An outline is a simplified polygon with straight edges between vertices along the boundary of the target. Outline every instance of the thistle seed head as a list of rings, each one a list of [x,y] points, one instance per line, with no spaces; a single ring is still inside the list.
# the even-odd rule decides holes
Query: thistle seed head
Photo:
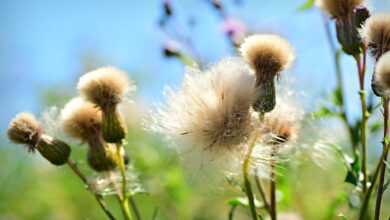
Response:
[[[373,57],[377,60],[379,59],[381,55],[390,50],[390,14],[378,14],[374,15],[367,19],[361,31],[362,38],[368,47]]]
[[[246,38],[240,48],[240,52],[243,57],[251,67],[255,70],[257,78],[273,78],[277,74],[289,67],[292,63],[294,59],[294,54],[293,49],[289,42],[283,38],[277,35],[271,34],[255,34],[257,35],[252,35]],[[271,75],[268,77],[261,75]]]
[[[375,72],[373,76],[372,85],[373,90],[375,94],[381,97],[389,97],[390,95],[390,51],[388,52],[387,52],[381,56],[376,64]]]
[[[29,151],[34,151],[42,133],[42,129],[38,121],[32,113],[22,112],[15,116],[11,121],[9,125],[7,133],[9,139],[13,142],[17,144],[25,144],[28,148]]]
[[[255,111],[263,113],[272,111],[276,104],[275,95],[275,77],[291,65],[294,59],[294,54],[293,49],[289,42],[281,37],[276,35],[266,34],[252,35],[245,39],[240,49],[241,53],[244,58],[250,65],[255,72],[256,76],[256,99],[254,100],[253,107]]]
[[[125,94],[129,89],[134,90],[135,86],[129,80],[126,73],[123,71],[113,67],[104,67],[87,73],[80,78],[77,87],[83,97],[87,100],[102,108],[102,110],[115,106],[122,101]]]
[[[153,120],[152,130],[165,134],[168,138],[178,142],[178,146],[190,146],[204,150],[221,152],[221,150],[236,149],[245,141],[251,130],[251,126],[250,107],[255,97],[254,84],[255,79],[244,62],[239,59],[224,59],[204,73],[197,69],[189,69],[186,73],[182,86],[177,91],[169,90],[167,94],[167,104],[158,109],[157,113]]]
[[[87,158],[88,163],[91,168],[96,171],[99,172],[114,170],[117,167],[116,146],[110,144],[105,143],[98,148],[95,146],[96,147],[91,147],[88,149]]]
[[[60,140],[54,138],[48,135],[44,134],[40,124],[33,114],[24,112],[17,115],[11,122],[8,131],[8,135],[9,139],[15,143],[20,144],[25,144],[31,152],[38,150],[42,156],[50,162],[55,165],[62,165],[66,163],[70,155],[71,151],[70,147],[64,142]]]
[[[66,104],[64,108],[61,112],[61,116],[62,124],[64,130],[68,135],[72,137],[80,140],[84,142],[88,141],[91,137],[95,137],[101,130],[102,115],[100,109],[93,104],[84,100],[84,99],[78,97],[74,98]]]

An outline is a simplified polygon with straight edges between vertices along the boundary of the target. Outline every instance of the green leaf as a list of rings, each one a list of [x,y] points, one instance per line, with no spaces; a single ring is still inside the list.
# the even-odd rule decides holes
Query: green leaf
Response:
[[[249,202],[247,198],[248,197],[238,197],[234,198],[228,201],[228,204],[231,206],[236,206],[240,205],[245,207],[249,207]],[[255,202],[255,207],[257,208],[261,208],[265,205],[264,204],[256,199],[255,198],[254,204]]]
[[[317,111],[312,113],[312,116],[315,118],[329,117],[335,115],[336,113],[332,111],[332,110],[325,106],[323,106]]]
[[[315,1],[316,0],[308,0],[302,4],[298,7],[298,11],[301,11],[302,12],[310,9],[313,8]]]
[[[380,130],[382,127],[382,123],[378,121],[373,123],[372,123],[369,128],[371,133],[375,133],[379,131],[380,131]]]
[[[334,90],[331,96],[331,100],[333,104],[337,106],[341,106],[343,101],[341,100],[343,99],[342,96],[341,88],[339,87],[338,87],[335,89]]]

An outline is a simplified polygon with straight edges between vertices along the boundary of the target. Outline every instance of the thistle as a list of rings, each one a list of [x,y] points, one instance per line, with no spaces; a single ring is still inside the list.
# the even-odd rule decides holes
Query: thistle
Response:
[[[178,90],[169,90],[167,94],[167,103],[158,110],[152,128],[152,130],[165,134],[168,138],[178,142],[178,146],[189,146],[210,152],[223,152],[227,150],[231,150],[238,149],[241,144],[245,142],[248,136],[252,130],[251,125],[250,107],[255,97],[254,82],[255,78],[246,65],[242,60],[235,58],[223,60],[204,72],[197,69],[188,69],[185,75],[184,82]]]
[[[390,50],[390,14],[377,14],[369,18],[365,23],[361,31],[361,34],[373,57],[377,60],[386,52]]]
[[[37,120],[32,114],[23,112],[15,116],[10,123],[8,130],[8,136],[11,141],[18,144],[23,144],[27,146],[29,152],[33,152],[36,150],[46,159],[50,162],[55,165],[62,165],[68,162],[71,151],[70,147],[64,142],[60,140],[54,138],[48,135],[44,134],[43,130],[40,124]]]
[[[93,104],[86,101],[81,98],[75,98],[69,101],[61,112],[62,125],[65,132],[70,136],[88,144],[89,146],[87,159],[91,168],[98,172],[112,170],[115,168],[117,163],[115,154],[112,149],[111,145],[105,142],[102,136],[101,129],[102,131],[102,114],[99,108],[95,107]]]
[[[345,52],[350,55],[355,55],[360,54],[362,50],[363,44],[362,40],[359,34],[359,30],[365,21],[369,16],[369,12],[367,8],[363,6],[364,4],[364,0],[319,0],[318,5],[331,16],[335,20],[336,24],[337,39],[342,46],[344,51]]]
[[[245,39],[240,49],[242,55],[246,61],[252,68],[255,72],[256,80],[255,86],[256,90],[256,97],[253,104],[253,107],[255,111],[262,113],[271,112],[274,108],[276,103],[275,92],[275,78],[280,75],[281,72],[290,66],[294,59],[294,54],[292,46],[284,39],[276,35],[266,34],[261,35],[252,35]]]
[[[81,77],[78,83],[78,88],[82,96],[87,100],[91,102],[100,108],[102,112],[102,132],[104,140],[110,143],[120,143],[126,134],[126,127],[123,118],[117,110],[117,106],[123,99],[126,92],[134,87],[133,85],[129,86],[130,82],[125,72],[112,67],[104,67],[87,73]]]
[[[381,56],[376,64],[375,73],[373,76],[372,87],[373,90],[376,95],[382,97],[389,97],[390,95],[390,52],[387,52]]]

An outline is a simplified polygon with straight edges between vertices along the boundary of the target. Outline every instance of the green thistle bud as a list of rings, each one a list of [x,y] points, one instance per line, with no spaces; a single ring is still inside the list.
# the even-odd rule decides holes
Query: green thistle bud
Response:
[[[43,157],[53,164],[56,165],[61,165],[66,164],[70,156],[71,150],[71,149],[68,144],[60,140],[51,137],[47,135],[42,135],[36,146],[36,148],[40,153]]]
[[[110,143],[118,143],[122,141],[125,137],[127,130],[126,132],[126,127],[123,119],[120,113],[115,110],[115,108],[111,108],[108,110],[103,111],[102,120],[102,134],[105,140],[106,141]]]
[[[89,147],[87,155],[87,159],[89,166],[97,172],[108,171],[115,169],[117,166],[116,147],[113,145],[105,143],[103,139],[101,137],[99,138],[92,138],[88,141],[89,145]]]
[[[256,99],[253,105],[253,109],[257,112],[265,113],[273,110],[276,104],[276,99],[274,78],[266,80],[261,80],[257,83],[256,88],[256,90],[257,94]]]

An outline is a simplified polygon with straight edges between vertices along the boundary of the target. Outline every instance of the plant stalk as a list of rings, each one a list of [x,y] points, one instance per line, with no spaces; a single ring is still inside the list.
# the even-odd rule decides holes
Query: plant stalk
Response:
[[[111,212],[109,210],[103,199],[103,197],[89,190],[92,193],[94,196],[99,205],[106,215],[110,220],[115,220],[115,218]],[[89,189],[89,184],[86,177],[84,176],[77,166],[77,165],[74,161],[70,160],[68,160],[67,164],[75,174],[76,175],[81,179],[83,183],[87,185]]]
[[[248,174],[249,165],[251,156],[256,142],[256,134],[255,136],[252,141],[252,142],[249,146],[249,148],[246,156],[245,157],[243,164],[243,174],[244,182],[245,192],[247,196],[251,214],[253,220],[257,220],[257,214],[255,205],[254,201],[254,197],[253,193],[249,179]]]
[[[366,57],[366,51],[364,48],[362,56],[359,55],[355,56],[355,59],[357,64],[359,80],[359,89],[360,89],[359,93],[361,105],[362,118],[361,127],[361,135],[360,137],[362,146],[361,151],[362,158],[361,167],[361,171],[363,175],[363,193],[366,193],[367,191],[368,176],[367,173],[367,134],[366,134],[368,118],[369,117],[369,113],[367,109],[366,96],[365,85],[365,79]]]
[[[266,195],[261,183],[261,181],[257,174],[255,176],[255,182],[260,195],[261,196],[263,201],[264,207],[270,215],[271,210],[270,212],[270,206],[266,197]]]
[[[275,165],[275,161],[273,157],[275,156],[275,152],[272,152],[271,157],[271,162],[270,166],[271,170],[270,191],[270,214],[271,220],[277,220],[277,211],[276,192],[276,184]]]
[[[132,218],[129,206],[129,202],[127,192],[127,185],[126,170],[123,158],[121,154],[121,150],[122,146],[121,144],[117,144],[116,149],[117,153],[117,157],[118,165],[122,179],[121,190],[121,196],[119,196],[120,204],[124,218],[126,219],[124,220],[131,220]]]
[[[384,114],[383,112],[384,118],[384,129],[383,150],[383,154],[382,152],[383,158],[378,162],[382,165],[381,166],[378,189],[376,201],[375,212],[375,220],[379,220],[380,216],[381,207],[384,190],[384,182],[385,178],[386,164],[388,153],[389,150],[387,137],[388,133],[389,113],[389,99],[390,98],[387,97],[383,98],[383,104]]]

